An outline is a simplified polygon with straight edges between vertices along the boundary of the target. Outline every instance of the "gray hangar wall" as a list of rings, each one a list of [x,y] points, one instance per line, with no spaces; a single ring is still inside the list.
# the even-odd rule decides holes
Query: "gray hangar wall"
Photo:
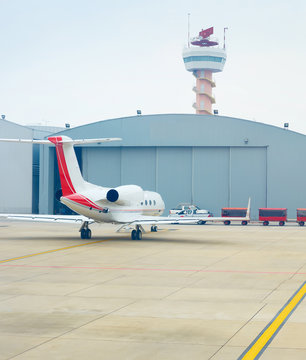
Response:
[[[219,116],[170,114],[139,116],[102,121],[66,130],[58,134],[77,138],[122,137],[122,141],[99,145],[99,144],[78,148],[77,153],[85,179],[96,184],[111,187],[127,184],[137,184],[148,190],[158,191],[166,202],[166,212],[180,202],[191,202],[211,211],[216,215],[220,215],[220,209],[225,206],[242,207],[247,206],[248,196],[252,199],[252,218],[258,218],[258,207],[288,207],[290,217],[294,217],[296,207],[306,207],[306,166],[299,160],[306,150],[306,136],[276,127],[246,120]],[[53,148],[44,147],[41,152],[40,213],[51,213],[58,210],[58,206],[53,195],[60,186],[55,164],[55,152]]]
[[[0,161],[1,165],[0,188],[0,213],[32,213],[32,146],[25,144],[19,144],[2,142],[0,145]],[[32,139],[33,131],[26,127],[1,119],[0,122],[0,138],[23,138]]]

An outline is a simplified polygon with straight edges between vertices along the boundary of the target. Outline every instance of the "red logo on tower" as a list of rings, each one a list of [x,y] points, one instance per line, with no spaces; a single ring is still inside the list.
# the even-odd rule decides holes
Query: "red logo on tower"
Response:
[[[213,27],[211,27],[205,30],[202,30],[199,34],[202,38],[206,38],[213,34]]]

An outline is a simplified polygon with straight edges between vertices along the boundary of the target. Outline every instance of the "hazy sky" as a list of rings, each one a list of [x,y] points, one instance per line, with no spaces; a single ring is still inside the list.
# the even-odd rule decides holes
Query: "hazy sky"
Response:
[[[171,113],[194,113],[192,106],[196,96],[192,91],[194,77],[183,68],[182,50],[187,41],[187,14],[191,12],[191,35],[195,36],[203,28],[214,26],[216,35],[223,45],[223,28],[228,26],[227,39],[227,60],[223,72],[215,75],[217,86],[213,91],[217,102],[215,106],[221,115],[232,116],[280,126],[289,121],[291,130],[306,133],[306,0],[252,0],[200,0],[181,1],[177,0],[150,1],[128,0],[0,0],[1,28],[0,34],[1,52],[0,81],[0,113],[5,114],[8,120],[22,124],[39,124],[61,126],[68,122],[75,126],[105,119],[135,115],[138,108],[144,114]]]

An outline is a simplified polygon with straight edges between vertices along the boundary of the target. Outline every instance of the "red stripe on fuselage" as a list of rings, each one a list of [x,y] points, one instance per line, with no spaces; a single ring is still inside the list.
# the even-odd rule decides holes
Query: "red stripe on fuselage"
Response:
[[[76,193],[76,192],[72,183],[68,169],[65,157],[63,148],[62,137],[49,137],[48,140],[54,144],[56,148],[56,152],[57,156],[59,172],[62,191],[63,196],[71,195],[72,194]]]
[[[103,210],[103,208],[99,206],[89,199],[82,195],[77,193],[75,193],[64,197],[69,200],[80,205],[87,206],[85,207],[93,208],[99,210]]]

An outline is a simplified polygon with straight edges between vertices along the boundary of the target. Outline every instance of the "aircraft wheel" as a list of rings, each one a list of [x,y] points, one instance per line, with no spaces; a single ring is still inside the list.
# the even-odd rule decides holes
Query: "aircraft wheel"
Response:
[[[136,240],[137,238],[137,232],[134,228],[134,230],[132,230],[131,234],[131,238],[132,240]]]
[[[81,232],[81,239],[91,239],[91,230],[89,229],[82,229]]]
[[[141,230],[138,229],[136,232],[136,240],[141,240],[142,238],[142,234]]]
[[[151,232],[157,232],[157,226],[151,226]]]

